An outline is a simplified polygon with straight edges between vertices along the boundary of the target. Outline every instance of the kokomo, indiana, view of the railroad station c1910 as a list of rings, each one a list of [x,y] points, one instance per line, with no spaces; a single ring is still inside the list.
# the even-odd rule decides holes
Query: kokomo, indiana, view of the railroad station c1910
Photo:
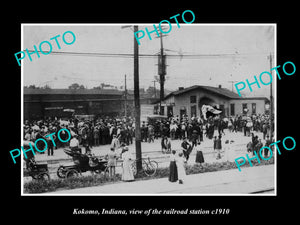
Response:
[[[240,97],[233,85],[276,66],[276,24],[182,24],[179,30],[174,24],[172,31],[168,34],[160,32],[160,37],[153,31],[151,40],[144,38],[138,46],[134,34],[136,30],[154,29],[152,24],[22,24],[22,49],[28,49],[32,59],[24,58],[22,62],[22,113],[23,145],[25,149],[35,144],[38,149],[46,150],[27,155],[22,161],[22,195],[41,194],[49,195],[241,195],[276,195],[275,175],[276,165],[274,158],[258,163],[256,158],[252,160],[253,167],[246,163],[239,172],[234,159],[247,154],[253,156],[261,147],[270,145],[276,138],[276,100],[276,80],[270,85],[243,91]],[[57,34],[62,34],[67,31],[71,31],[77,39],[70,45],[63,45],[60,50],[52,39],[51,54],[38,56],[39,51],[33,47]],[[46,139],[47,149],[43,141],[35,142],[40,138]],[[48,52],[47,45],[43,45],[43,51]]]

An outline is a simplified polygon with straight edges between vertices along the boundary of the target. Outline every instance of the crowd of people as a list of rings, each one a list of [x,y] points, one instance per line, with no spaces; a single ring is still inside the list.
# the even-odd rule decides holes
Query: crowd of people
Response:
[[[251,131],[259,131],[263,133],[263,139],[265,139],[267,133],[269,133],[270,126],[268,115],[257,115],[247,116],[238,115],[234,117],[222,118],[218,116],[210,117],[206,120],[201,117],[192,117],[190,120],[186,115],[179,119],[179,116],[170,117],[167,119],[148,121],[142,121],[141,128],[141,141],[150,143],[161,136],[161,147],[163,152],[171,153],[171,140],[182,140],[185,138],[192,144],[192,148],[204,140],[204,137],[212,139],[216,136],[224,135],[224,129],[228,128],[229,132],[244,132],[244,136],[250,136]],[[30,121],[26,120],[24,124],[24,140],[33,142],[39,138],[43,138],[49,134],[57,132],[62,128],[69,129],[72,136],[76,136],[80,145],[85,146],[92,147],[111,144],[113,148],[123,144],[128,145],[132,145],[135,132],[135,128],[134,119],[130,117],[110,117],[106,116],[89,120],[83,120],[72,118],[65,120],[54,118],[50,118],[42,120]],[[50,137],[46,138],[49,144],[48,154],[53,155],[53,146]],[[64,147],[70,143],[57,142],[56,148]],[[63,132],[59,135],[63,139],[67,132]],[[54,139],[58,136],[53,135]],[[44,143],[38,142],[42,145]],[[43,145],[39,148],[42,149]]]
[[[183,184],[184,174],[181,164],[187,162],[193,149],[196,149],[196,163],[200,164],[204,162],[203,153],[199,147],[202,142],[207,139],[211,139],[213,143],[214,155],[216,152],[216,159],[221,159],[222,142],[222,138],[225,134],[225,129],[232,133],[243,132],[246,137],[252,135],[252,139],[247,145],[247,151],[253,153],[258,151],[263,145],[261,140],[251,132],[255,131],[263,133],[263,139],[266,139],[266,144],[272,141],[269,135],[270,124],[268,115],[258,115],[246,116],[239,115],[227,118],[218,116],[210,117],[206,120],[202,117],[193,117],[189,119],[187,116],[176,116],[166,119],[142,121],[141,126],[141,141],[150,143],[159,138],[161,139],[161,149],[163,153],[170,153],[170,182],[178,181]],[[122,179],[130,181],[134,179],[130,166],[132,162],[131,156],[128,152],[128,146],[132,144],[135,133],[135,122],[133,118],[129,117],[107,117],[99,117],[92,120],[79,119],[75,118],[64,119],[50,118],[41,120],[31,121],[25,120],[24,127],[24,140],[35,142],[38,138],[43,138],[47,140],[49,157],[54,154],[53,148],[70,147],[71,149],[76,147],[80,149],[79,145],[85,147],[87,154],[93,146],[94,147],[101,145],[109,145],[111,150],[108,154],[109,163],[108,164],[110,177],[115,177],[116,158],[121,157],[123,161],[123,167]],[[57,134],[51,136],[57,144],[54,146],[50,137],[46,138],[47,135],[58,132],[62,128],[68,129],[72,137],[68,143],[56,142]],[[172,146],[172,140],[181,140],[181,149],[177,155]],[[67,132],[61,132],[60,136],[63,140],[67,139]],[[225,143],[225,149],[234,142],[233,140],[227,140]],[[122,149],[122,154],[116,154],[116,149]],[[226,158],[231,158],[229,149],[226,153]],[[38,149],[44,149],[44,146],[38,146]],[[174,169],[177,161],[177,173]],[[43,141],[37,143],[43,145]]]
[[[221,152],[224,152],[224,157],[226,161],[234,162],[235,156],[235,152],[233,146],[234,140],[227,140],[223,141],[221,137],[225,135],[224,129],[228,128],[228,131],[232,133],[243,132],[245,136],[250,137],[252,134],[252,138],[247,147],[247,151],[258,155],[260,149],[264,146],[269,146],[272,142],[269,136],[270,124],[269,115],[263,115],[241,116],[237,116],[228,118],[222,118],[217,116],[208,118],[208,120],[203,120],[203,118],[198,118],[194,117],[189,121],[185,119],[179,121],[177,117],[170,118],[170,124],[169,131],[171,140],[178,139],[182,139],[181,148],[177,154],[175,150],[171,150],[171,143],[168,142],[168,138],[162,138],[162,149],[164,149],[172,152],[170,157],[169,174],[169,181],[174,182],[178,181],[179,185],[183,183],[185,176],[185,170],[182,162],[186,163],[189,159],[189,156],[194,148],[196,149],[196,153],[195,162],[200,165],[204,162],[203,154],[200,148],[198,147],[203,140],[204,136],[209,139],[213,139],[213,154],[216,160],[222,159]],[[252,132],[263,132],[264,145],[263,143],[261,139]],[[265,158],[269,154],[266,148],[263,153]],[[214,134],[217,130],[218,134]],[[272,129],[274,129],[273,125],[272,123]]]
[[[126,118],[122,117],[105,117],[103,118],[98,118],[94,120],[82,120],[75,118],[66,119],[48,118],[49,119],[30,121],[26,120],[24,124],[24,140],[31,141],[33,142],[39,138],[44,138],[47,140],[48,148],[48,155],[53,155],[53,146],[50,137],[46,138],[44,137],[52,133],[57,133],[61,128],[65,128],[69,130],[72,136],[77,138],[79,144],[86,147],[86,149],[97,146],[102,145],[107,145],[113,143],[115,136],[120,143],[124,143],[127,145],[133,144],[134,130],[134,120],[130,117]],[[56,148],[65,147],[70,145],[71,141],[66,143],[58,142]],[[67,133],[62,131],[59,136],[64,140]],[[53,135],[54,141],[57,137],[57,135]],[[43,149],[42,146],[38,149]]]

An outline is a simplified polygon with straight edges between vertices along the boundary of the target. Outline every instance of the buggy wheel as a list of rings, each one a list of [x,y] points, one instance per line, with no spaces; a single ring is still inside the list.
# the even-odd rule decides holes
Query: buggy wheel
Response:
[[[158,165],[156,161],[152,161],[148,162],[146,165],[146,162],[143,166],[144,172],[147,176],[153,176],[155,174],[158,167]]]
[[[66,174],[66,178],[78,177],[79,176],[79,172],[78,171],[74,169],[69,169],[71,170],[68,170]]]
[[[46,173],[43,173],[39,174],[37,178],[39,181],[50,180],[50,178],[49,174],[45,172]]]
[[[57,176],[60,178],[65,178],[66,176],[66,171],[64,167],[65,166],[59,166],[59,168],[57,170]]]

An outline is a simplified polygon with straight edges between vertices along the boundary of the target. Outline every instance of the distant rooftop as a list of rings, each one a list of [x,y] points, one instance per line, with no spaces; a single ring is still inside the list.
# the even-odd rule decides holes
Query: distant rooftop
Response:
[[[124,92],[119,90],[113,89],[40,89],[28,88],[24,88],[24,94],[27,95],[32,95],[36,94],[38,95],[45,94],[49,95],[54,94],[66,94],[64,95],[72,94],[72,95],[76,94],[81,95],[92,94],[96,94],[115,95],[123,95],[124,93]]]

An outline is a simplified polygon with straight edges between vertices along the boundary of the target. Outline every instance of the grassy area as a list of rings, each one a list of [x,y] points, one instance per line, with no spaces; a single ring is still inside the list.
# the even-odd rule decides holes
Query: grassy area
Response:
[[[87,187],[103,185],[118,182],[122,182],[121,177],[118,173],[114,181],[112,181],[101,175],[96,175],[82,176],[65,179],[52,179],[48,181],[38,181],[34,180],[24,184],[24,193],[43,193],[56,191],[61,190],[80,188]],[[186,165],[186,171],[187,175],[191,174],[195,174],[225,170],[233,169],[237,169],[235,162],[216,162],[212,163],[205,163],[201,165]],[[169,173],[169,167],[165,168],[158,168],[156,173],[153,177],[149,177],[143,174],[138,174],[135,178],[136,181],[143,180],[155,179],[160,178],[164,178],[168,177]],[[257,166],[264,165],[274,164],[274,157],[267,161],[261,160],[260,164],[255,160],[252,162],[253,166]],[[248,160],[241,168],[243,172],[243,167],[250,167]]]

